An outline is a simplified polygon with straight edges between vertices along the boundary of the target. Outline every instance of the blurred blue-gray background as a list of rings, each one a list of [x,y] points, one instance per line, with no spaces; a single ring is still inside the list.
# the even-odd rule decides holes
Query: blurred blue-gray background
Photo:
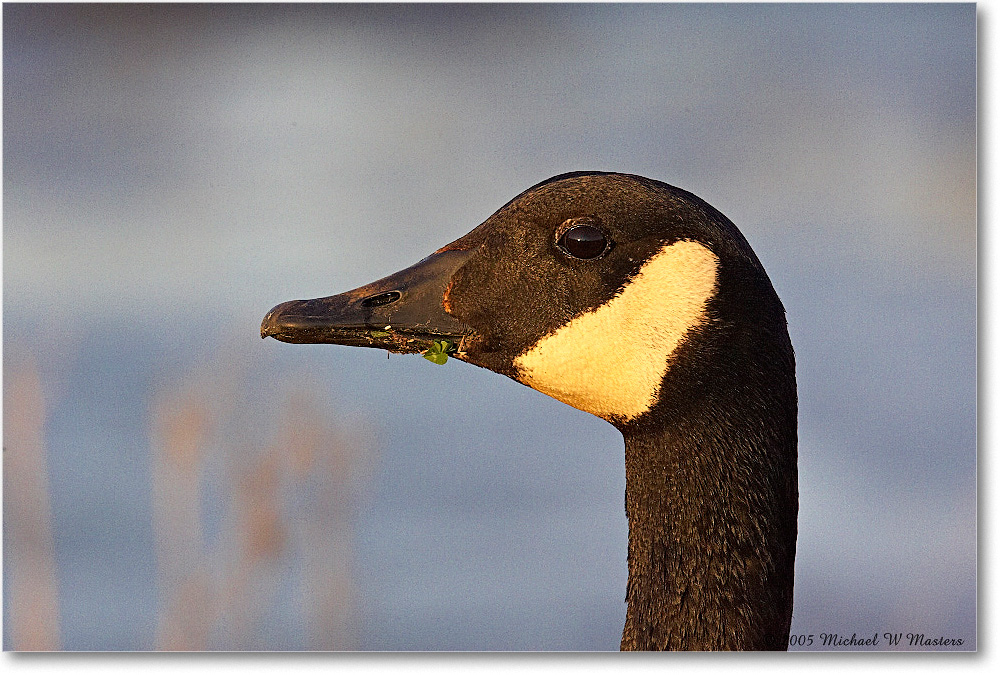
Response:
[[[799,375],[801,508],[793,634],[871,634],[916,632],[976,644],[976,7],[970,4],[922,5],[85,6],[3,5],[4,647],[76,649],[617,649],[624,618],[626,528],[622,440],[610,425],[497,375],[454,361],[438,368],[422,358],[340,347],[288,345],[258,338],[259,319],[278,301],[339,293],[406,266],[476,226],[519,191],[556,173],[589,168],[643,174],[694,192],[730,216],[754,246],[787,308]]]

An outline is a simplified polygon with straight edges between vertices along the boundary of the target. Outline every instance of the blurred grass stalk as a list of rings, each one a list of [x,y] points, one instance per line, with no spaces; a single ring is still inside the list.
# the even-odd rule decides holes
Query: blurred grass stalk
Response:
[[[5,373],[4,400],[3,491],[4,525],[5,571],[10,574],[9,620],[12,649],[18,651],[47,651],[60,649],[60,632],[57,577],[55,563],[46,449],[44,437],[46,410],[43,388],[35,361],[28,360]]]
[[[216,604],[201,541],[202,524],[200,514],[199,486],[201,474],[199,453],[203,451],[209,418],[207,412],[195,397],[187,396],[156,402],[153,420],[153,519],[156,538],[160,614],[158,618],[156,648],[166,650],[205,650],[208,646],[209,633],[215,620],[213,608]]]
[[[304,627],[307,650],[340,650],[357,648],[351,564],[353,557],[353,530],[362,444],[332,427],[329,407],[314,403],[324,398],[319,386],[305,386],[283,404],[276,440],[265,444],[233,427],[247,411],[239,409],[239,378],[221,378],[214,381],[188,382],[183,390],[157,399],[153,412],[153,496],[161,610],[157,634],[157,650],[257,650],[275,647],[261,629],[276,605],[289,600],[279,596],[290,577],[300,585],[293,594]],[[221,532],[213,543],[207,534],[200,510],[204,493],[215,481],[223,503]]]
[[[256,400],[248,388],[247,364],[223,363],[206,375],[189,376],[177,387],[151,393],[152,515],[156,550],[158,609],[155,650],[262,650],[302,645],[311,650],[356,650],[358,641],[353,580],[353,534],[358,493],[371,458],[363,431],[354,423],[350,434],[334,424],[338,416],[325,399],[325,386],[305,376],[293,380],[294,391],[277,410],[272,397]],[[60,650],[59,594],[45,442],[46,408],[43,381],[35,361],[24,357],[5,370],[4,401],[3,501],[5,571],[8,575],[11,650]],[[215,516],[208,528],[201,509]]]

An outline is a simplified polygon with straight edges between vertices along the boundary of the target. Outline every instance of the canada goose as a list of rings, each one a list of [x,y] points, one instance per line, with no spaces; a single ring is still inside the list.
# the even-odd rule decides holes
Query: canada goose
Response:
[[[748,242],[726,217],[695,195],[657,181],[624,173],[580,172],[555,176],[518,195],[477,228],[409,268],[344,294],[277,305],[264,318],[260,335],[294,343],[334,343],[457,358],[507,376],[613,424],[625,437],[626,507],[629,528],[627,610],[622,650],[787,650],[791,617],[797,521],[797,400],[793,354],[782,304]]]

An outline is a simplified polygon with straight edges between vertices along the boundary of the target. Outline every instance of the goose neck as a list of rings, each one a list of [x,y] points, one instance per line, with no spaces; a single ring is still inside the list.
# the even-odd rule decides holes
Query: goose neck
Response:
[[[728,432],[725,420],[713,426],[680,422],[663,429],[639,429],[626,434],[626,510],[629,526],[627,614],[622,649],[733,650],[786,650],[791,614],[797,507],[794,425],[792,434],[763,433],[770,438],[751,437],[741,430]]]

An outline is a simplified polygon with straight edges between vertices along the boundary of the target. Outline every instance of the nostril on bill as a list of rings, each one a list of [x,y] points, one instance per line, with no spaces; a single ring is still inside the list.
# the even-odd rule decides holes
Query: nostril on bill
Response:
[[[364,298],[360,303],[362,307],[369,308],[377,307],[387,305],[398,301],[401,297],[401,292],[397,291],[389,291]]]

